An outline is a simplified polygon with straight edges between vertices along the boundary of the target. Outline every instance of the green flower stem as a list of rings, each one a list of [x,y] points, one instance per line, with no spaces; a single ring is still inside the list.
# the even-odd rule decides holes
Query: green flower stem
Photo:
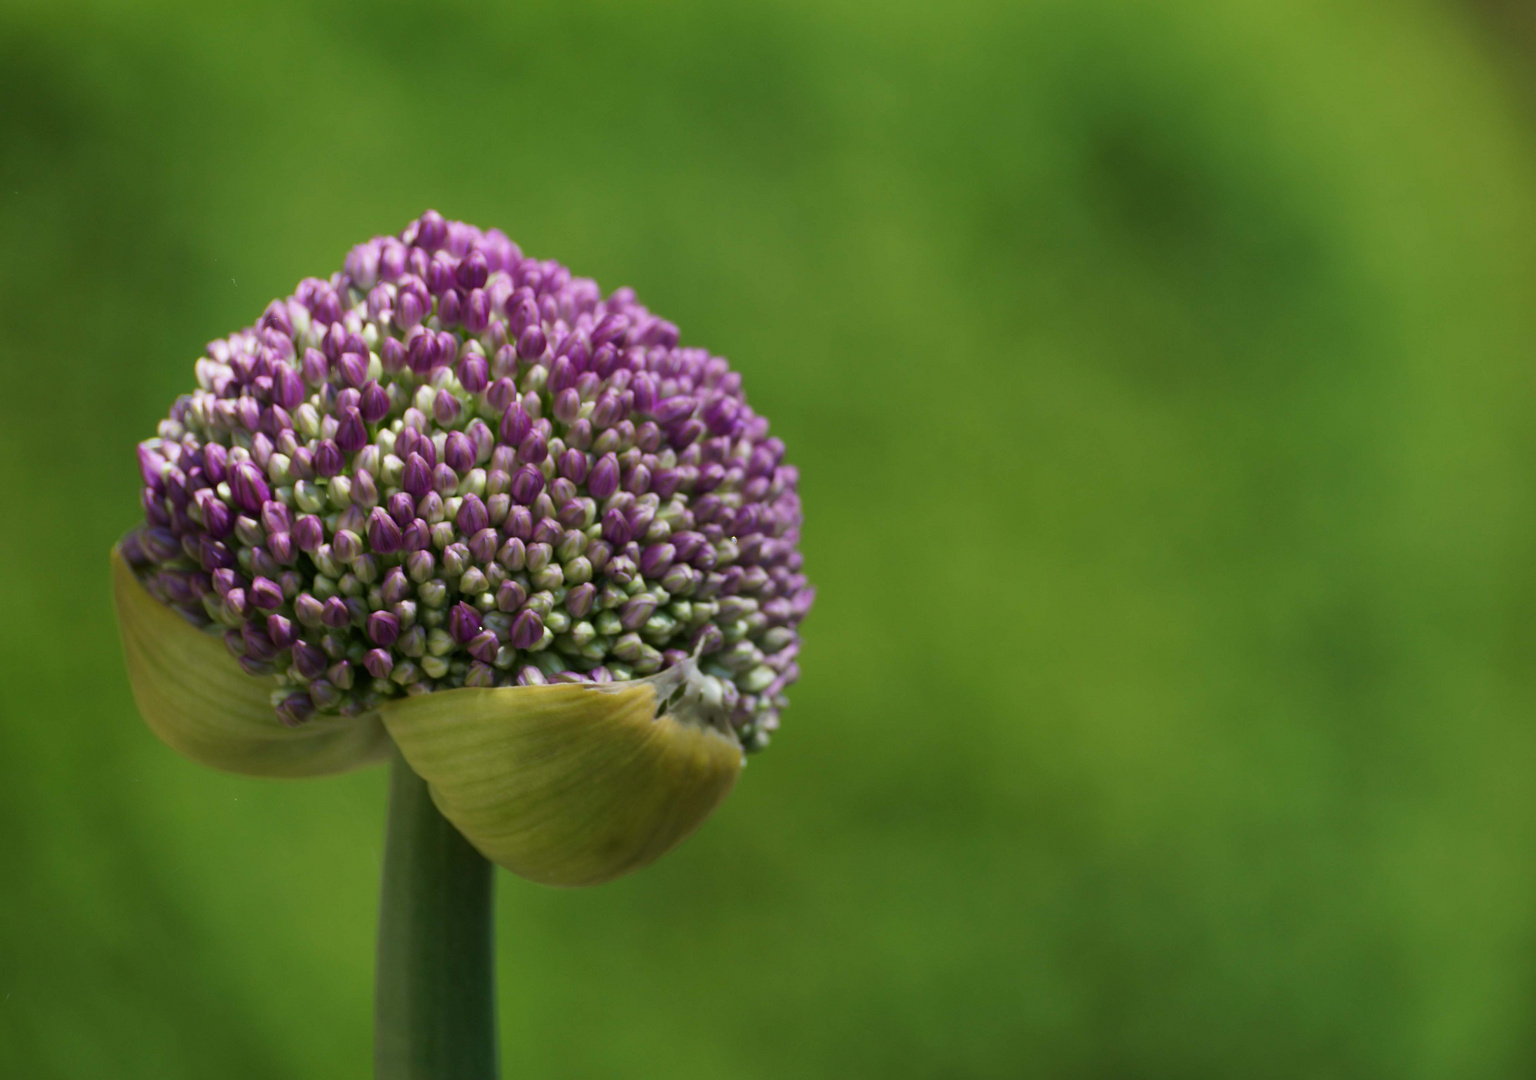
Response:
[[[436,809],[426,785],[396,749],[392,769],[376,970],[375,1080],[495,1080],[498,1072],[494,975],[493,868]]]

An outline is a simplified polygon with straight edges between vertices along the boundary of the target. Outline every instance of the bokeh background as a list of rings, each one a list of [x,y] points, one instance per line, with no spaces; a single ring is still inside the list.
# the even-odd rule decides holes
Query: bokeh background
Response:
[[[384,803],[383,771],[300,785],[256,782],[202,771],[159,745],[134,717],[108,603],[106,550],[137,515],[134,446],[186,387],[202,342],[252,321],[270,298],[432,205],[640,297],[735,365],[804,473],[807,568],[821,587],[786,728],[700,835],[646,873],[592,891],[556,892],[500,875],[498,957],[507,1077],[1478,1078],[1536,1075],[1536,79],[1536,22],[1522,4],[1343,0],[820,0],[210,4],[0,0],[0,1077],[15,1078],[336,1078],[368,1076],[373,932]]]

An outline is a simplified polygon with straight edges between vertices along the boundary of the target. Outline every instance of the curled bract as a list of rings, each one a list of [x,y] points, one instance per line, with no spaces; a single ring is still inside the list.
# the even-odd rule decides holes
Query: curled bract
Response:
[[[728,794],[742,767],[742,749],[728,722],[718,683],[688,660],[647,679],[618,682],[454,689],[391,700],[362,715],[319,718],[295,728],[272,723],[269,680],[249,675],[228,655],[220,639],[202,631],[149,595],[115,548],[112,557],[114,592],[129,676],[140,712],[157,737],[198,763],[233,772],[264,777],[311,777],[370,764],[388,756],[392,738],[414,770],[427,780],[437,807],[485,857],[511,871],[545,885],[596,885],[651,863],[690,835]]]
[[[165,743],[195,762],[225,771],[261,777],[302,778],[342,772],[382,760],[391,752],[388,736],[378,715],[321,718],[297,728],[274,724],[270,696],[277,680],[247,674],[229,654],[220,638],[205,633],[151,596],[133,573],[117,547],[111,553],[114,598],[130,682],[139,712],[153,732]]]

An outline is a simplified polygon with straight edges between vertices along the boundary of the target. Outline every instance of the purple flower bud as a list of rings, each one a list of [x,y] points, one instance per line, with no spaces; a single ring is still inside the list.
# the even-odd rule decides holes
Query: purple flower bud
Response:
[[[407,359],[412,371],[418,375],[426,376],[439,361],[441,357],[440,341],[433,332],[423,332],[411,338],[408,343]]]
[[[648,492],[651,478],[650,471],[644,464],[638,464],[628,474],[623,485],[625,490],[636,495],[642,495]]]
[[[687,530],[672,534],[671,541],[676,550],[676,560],[680,562],[691,562],[696,554],[706,543],[704,536],[699,532]]]
[[[350,613],[345,601],[340,596],[333,596],[324,602],[321,615],[321,620],[324,625],[334,629],[339,629],[348,625],[350,621]]]
[[[308,692],[311,700],[317,709],[333,708],[339,704],[342,698],[341,691],[329,681],[324,679],[317,679],[308,686]]]
[[[661,581],[663,588],[670,593],[680,595],[686,595],[691,592],[697,582],[699,576],[697,571],[683,563],[677,563],[668,568],[662,576]]]
[[[280,614],[273,613],[268,615],[266,621],[266,629],[268,637],[278,649],[285,649],[291,647],[297,639],[297,631],[291,620]]]
[[[657,469],[652,475],[650,490],[655,493],[663,500],[670,500],[677,490],[681,479],[678,469],[670,468]]]
[[[643,594],[626,602],[619,610],[620,623],[625,630],[635,630],[642,626],[654,613],[657,606],[655,598],[648,595]]]
[[[456,517],[456,522],[462,535],[472,536],[487,528],[489,524],[489,516],[483,500],[471,492],[465,496]]]
[[[602,538],[615,547],[619,547],[629,542],[632,535],[629,524],[624,514],[616,508],[605,512],[602,518]]]
[[[703,435],[706,429],[704,423],[700,420],[693,418],[667,428],[667,440],[670,446],[679,451],[685,449]]]
[[[237,417],[242,427],[251,432],[256,432],[260,428],[261,409],[255,398],[240,398],[236,403],[236,409]]]
[[[227,505],[210,494],[210,496],[202,505],[204,520],[204,527],[208,534],[217,539],[223,539],[232,531],[235,520],[235,514]],[[199,495],[205,494],[200,490]]]
[[[438,391],[433,402],[433,416],[440,425],[448,426],[454,423],[462,410],[462,405],[456,397],[445,389]]]
[[[380,587],[382,600],[385,604],[393,605],[407,598],[411,593],[410,583],[401,567],[396,566],[389,569],[386,573]]]
[[[390,410],[388,394],[376,381],[369,381],[362,391],[359,409],[362,419],[369,424],[377,424],[387,416]]]
[[[230,483],[233,499],[238,507],[250,513],[258,513],[261,507],[271,496],[271,490],[260,470],[250,462],[241,462],[233,469]]]
[[[276,646],[262,629],[251,623],[246,623],[239,629],[245,649],[245,656],[258,662],[268,662],[276,657],[278,650]]]
[[[500,646],[495,633],[487,630],[474,635],[467,643],[467,650],[471,656],[485,664],[491,664],[495,659]]]
[[[334,536],[331,545],[333,557],[340,562],[347,564],[354,562],[363,552],[362,539],[355,533],[344,528],[338,530]]]
[[[306,348],[301,364],[301,371],[305,382],[311,387],[317,387],[326,382],[329,375],[329,363],[323,352],[313,348]]]
[[[394,293],[387,285],[379,284],[369,289],[366,301],[366,309],[370,320],[388,322],[392,316],[394,300]]]
[[[280,300],[274,300],[267,307],[257,326],[264,330],[269,329],[274,330],[289,338],[293,335],[293,327],[286,303]]]
[[[515,401],[507,408],[500,423],[499,434],[502,441],[511,445],[519,445],[531,431],[532,425],[531,419],[521,402]]]
[[[526,548],[525,541],[517,537],[511,537],[502,546],[497,555],[497,560],[507,571],[516,572],[523,570],[526,566]]]
[[[398,297],[394,311],[394,323],[399,330],[406,331],[420,324],[430,312],[431,308],[430,300],[419,291],[403,289]]]
[[[528,649],[542,638],[544,627],[542,618],[535,612],[530,610],[522,610],[512,624],[509,634],[509,644],[515,649]]]
[[[154,562],[167,562],[182,554],[182,548],[175,535],[171,530],[161,527],[151,527],[144,530],[141,536],[141,542],[145,552]]]
[[[286,505],[275,501],[269,500],[262,505],[260,516],[261,527],[268,533],[289,531],[292,527],[292,513]]]
[[[592,331],[591,338],[594,347],[613,342],[621,343],[629,326],[629,321],[623,314],[612,314],[605,317]]]
[[[487,527],[480,530],[472,535],[468,545],[471,555],[476,562],[483,565],[488,564],[495,560],[501,541],[496,529]]]
[[[652,411],[657,424],[667,426],[687,418],[692,415],[697,406],[697,402],[691,397],[684,395],[679,395],[664,400],[658,403]]]
[[[457,487],[459,478],[454,470],[444,463],[440,463],[433,469],[433,486],[436,492],[443,496],[451,495]]]
[[[516,391],[515,386],[510,378],[500,378],[489,386],[486,392],[486,403],[491,409],[500,411],[504,413],[516,398]],[[520,441],[520,437],[516,439],[507,439],[503,436],[506,441],[513,442]]]
[[[563,530],[557,520],[552,518],[544,518],[536,522],[532,535],[532,542],[551,545],[558,543],[563,534]]]
[[[408,552],[424,552],[431,544],[430,526],[422,519],[414,519],[402,531],[401,546],[400,550]]]
[[[518,610],[527,599],[526,589],[516,581],[509,580],[502,583],[498,588],[496,595],[496,606],[499,611],[508,613]]]
[[[594,572],[601,572],[607,564],[612,552],[612,546],[607,542],[599,539],[589,543],[585,554]]]
[[[401,629],[400,621],[396,616],[387,612],[377,611],[369,615],[366,624],[366,632],[369,639],[376,645],[387,648],[393,644],[399,636]]]
[[[594,426],[600,429],[607,429],[625,419],[627,411],[620,395],[606,390],[599,397],[595,404],[591,418]]]
[[[556,393],[553,405],[553,411],[555,418],[564,424],[571,424],[578,418],[581,402],[580,396],[576,389],[569,387]]]
[[[378,281],[379,247],[376,241],[355,246],[349,253],[344,262],[344,270],[354,286],[361,290],[369,289]]]
[[[235,564],[235,557],[226,545],[205,535],[198,538],[197,543],[198,561],[204,570],[210,573],[221,568],[232,568]]]
[[[791,614],[794,619],[803,619],[810,609],[814,601],[816,590],[811,586],[798,591],[791,601]]]
[[[528,327],[518,336],[517,345],[517,352],[520,359],[525,360],[534,360],[542,356],[548,344],[544,332],[540,326],[535,324]]]
[[[347,453],[356,453],[369,443],[368,435],[359,408],[349,407],[344,410],[339,423],[335,439],[338,448]]]
[[[223,602],[225,609],[231,614],[242,619],[250,613],[244,588],[233,588],[224,595]],[[225,633],[225,641],[235,655],[241,655],[244,650],[243,640],[237,631],[230,630]],[[156,580],[164,587],[168,587],[171,583],[164,574]]]
[[[208,481],[213,484],[223,482],[227,476],[227,449],[222,445],[215,443],[209,443],[203,449],[203,468]]]
[[[382,370],[387,373],[392,374],[400,372],[407,365],[407,356],[404,344],[398,339],[391,337],[386,337],[380,346],[379,352]]]
[[[634,409],[643,413],[650,413],[656,405],[656,389],[654,379],[647,373],[637,374],[632,383],[632,388],[634,395]]]
[[[479,612],[472,606],[462,601],[454,605],[449,614],[449,630],[455,640],[462,644],[470,641],[482,628],[483,623]]]
[[[387,511],[395,522],[403,528],[415,518],[415,500],[407,493],[402,491],[391,494],[386,505]]]
[[[406,559],[405,564],[406,571],[411,580],[421,584],[431,578],[435,570],[435,558],[429,550],[422,549],[413,551]]]
[[[434,210],[428,210],[417,220],[413,234],[409,229],[406,234],[407,241],[426,251],[431,252],[441,248],[447,239],[447,224],[444,218]]]
[[[509,333],[515,338],[530,326],[535,325],[539,322],[539,309],[529,290],[520,289],[513,292],[508,298],[504,306],[508,321]]]
[[[273,611],[281,607],[284,601],[281,588],[276,582],[264,577],[256,577],[247,591],[247,600],[257,608],[266,611]]]
[[[375,507],[369,514],[367,528],[368,543],[374,552],[387,555],[399,550],[402,538],[400,528],[390,516],[380,507]]]
[[[455,272],[455,281],[466,290],[482,288],[488,280],[488,265],[485,257],[479,250],[472,250],[460,262]]]
[[[295,692],[287,697],[274,708],[281,723],[286,727],[292,728],[301,726],[311,720],[314,714],[314,706],[308,694],[300,692]]]
[[[377,483],[366,470],[358,469],[352,479],[352,486],[351,499],[354,506],[366,509],[372,509],[378,502],[378,494]]]
[[[431,470],[425,458],[413,451],[406,460],[402,475],[402,486],[412,497],[419,499],[432,489],[432,481]]]
[[[597,594],[596,588],[592,583],[588,582],[576,586],[569,590],[566,596],[565,603],[566,610],[574,617],[581,618],[589,614],[592,608]]]
[[[402,461],[407,461],[410,455],[417,451],[418,444],[422,441],[421,433],[415,427],[408,424],[401,429],[396,436],[394,452]]]
[[[529,465],[536,465],[544,461],[548,454],[547,441],[545,435],[536,428],[528,433],[521,441],[518,446],[518,460]]]
[[[502,526],[502,530],[504,535],[525,541],[530,540],[533,526],[532,513],[526,505],[515,505],[510,508]]]
[[[620,469],[616,455],[611,452],[603,455],[592,469],[587,482],[588,491],[595,499],[607,499],[619,489]]]
[[[361,387],[366,380],[367,367],[368,361],[366,357],[356,353],[348,352],[341,355],[337,363],[337,372],[343,382],[349,387],[355,388]]]
[[[391,653],[385,648],[377,648],[366,652],[362,664],[372,677],[379,679],[386,679],[393,669],[394,663]]]
[[[582,451],[573,448],[565,450],[561,455],[559,461],[559,471],[560,475],[575,484],[580,484],[587,478],[589,466],[588,456]]]
[[[456,472],[463,473],[473,468],[476,456],[474,442],[462,432],[451,432],[446,437],[444,449],[444,462]]]
[[[335,441],[328,439],[321,439],[314,450],[313,462],[316,475],[325,478],[333,477],[341,472],[345,464],[345,458]]]
[[[489,383],[489,371],[485,358],[480,354],[471,352],[466,355],[458,366],[458,377],[461,384],[468,393],[477,394],[485,391]]]
[[[308,679],[318,678],[324,671],[329,660],[321,649],[304,641],[296,641],[291,648],[293,666],[299,674]]]
[[[660,543],[647,546],[642,553],[639,565],[642,575],[649,579],[659,578],[672,564],[676,555],[676,548],[671,543]]]
[[[313,553],[324,543],[324,530],[323,525],[319,518],[313,515],[303,515],[296,522],[292,531],[295,544],[300,550]]]
[[[557,395],[563,391],[574,387],[578,372],[569,356],[562,355],[556,357],[550,368],[546,386],[549,393]]]
[[[482,335],[490,324],[493,313],[493,305],[485,290],[475,289],[470,291],[462,306],[461,318],[467,332],[472,335]]]
[[[303,380],[297,370],[285,363],[279,365],[273,379],[273,388],[272,395],[274,403],[289,411],[295,409],[305,400],[306,392]]]
[[[512,478],[510,493],[519,504],[529,505],[537,498],[544,488],[544,478],[540,470],[532,464],[526,464],[519,468]]]
[[[457,576],[462,574],[470,567],[470,554],[466,545],[461,542],[452,542],[443,551],[443,562],[444,572],[450,576]]]
[[[438,316],[440,323],[446,326],[451,326],[461,323],[464,310],[465,296],[456,287],[449,287],[442,291],[438,306]],[[433,282],[429,278],[429,286]]]

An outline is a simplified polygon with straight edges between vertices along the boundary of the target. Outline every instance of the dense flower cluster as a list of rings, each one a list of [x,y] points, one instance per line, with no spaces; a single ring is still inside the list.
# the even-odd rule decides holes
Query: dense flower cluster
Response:
[[[256,325],[212,344],[194,366],[199,389],[178,399],[156,437],[139,445],[146,523],[124,540],[123,552],[153,596],[222,637],[248,673],[277,676],[276,716],[294,726],[319,713],[356,714],[399,695],[462,687],[633,679],[699,655],[747,749],[765,746],[797,674],[798,625],[813,601],[797,547],[801,517],[796,468],[783,463],[784,446],[745,402],[739,375],[703,349],[678,347],[678,329],[640,306],[627,288],[608,295],[555,262],[526,258],[509,239],[428,212],[399,235],[358,245],[332,279],[305,279],[291,298],[272,302]]]

